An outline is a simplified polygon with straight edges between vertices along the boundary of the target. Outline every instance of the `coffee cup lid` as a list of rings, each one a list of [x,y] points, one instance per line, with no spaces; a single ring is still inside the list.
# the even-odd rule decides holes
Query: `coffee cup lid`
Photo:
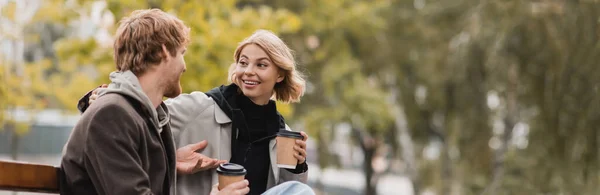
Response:
[[[297,139],[301,139],[305,138],[299,133],[301,132],[297,132],[284,129],[281,129],[277,134],[277,136],[286,137]]]
[[[243,166],[233,163],[223,163],[225,164],[221,164],[217,169],[217,173],[225,175],[230,175],[234,176],[245,175],[246,173],[246,171]]]

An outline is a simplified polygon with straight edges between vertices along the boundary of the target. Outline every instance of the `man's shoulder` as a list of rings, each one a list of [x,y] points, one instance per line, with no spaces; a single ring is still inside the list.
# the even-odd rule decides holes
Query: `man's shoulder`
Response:
[[[115,93],[110,93],[108,94],[103,95],[97,99],[99,100],[94,102],[94,103],[98,103],[98,107],[115,107],[130,108],[134,108],[138,106],[133,105],[134,101],[124,95],[119,94]]]
[[[110,94],[106,94],[102,96],[91,105],[86,111],[82,117],[87,118],[88,117],[93,118],[100,116],[105,117],[109,117],[113,116],[116,117],[120,117],[124,114],[133,116],[134,114],[139,115],[136,110],[136,108],[141,106],[135,106],[133,101],[130,100],[124,96],[119,94]],[[87,117],[85,115],[89,115]]]
[[[139,131],[139,125],[144,123],[144,120],[129,102],[126,97],[118,94],[106,94],[99,98],[84,112],[79,120],[74,127],[71,136],[75,138],[70,142],[81,144],[91,137],[104,136],[108,134],[112,134],[116,135],[120,133],[130,132],[131,133]],[[123,131],[126,129],[130,131]]]

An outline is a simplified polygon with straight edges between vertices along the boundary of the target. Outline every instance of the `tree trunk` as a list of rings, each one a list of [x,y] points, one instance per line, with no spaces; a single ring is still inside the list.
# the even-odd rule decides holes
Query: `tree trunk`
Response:
[[[14,160],[18,160],[19,142],[20,138],[19,135],[17,135],[16,131],[13,130],[12,132],[11,139],[11,158]]]
[[[329,153],[325,152],[328,150],[323,150],[324,148],[328,148],[328,145],[326,145],[327,142],[322,134],[324,132],[318,132],[318,133],[322,135],[317,136],[317,141],[318,147],[316,147],[321,149],[322,150],[318,150],[318,155],[319,157],[318,164],[322,172],[327,166],[327,162],[330,158]],[[323,183],[323,179],[324,178],[320,177],[316,180],[315,187],[316,189],[323,194],[327,194],[325,192],[325,187]]]
[[[372,148],[363,148],[363,151],[365,155],[365,161],[363,165],[363,170],[365,174],[365,195],[375,195],[377,194],[376,189],[376,182],[374,182],[374,178],[375,174],[372,166],[372,162],[375,152],[376,151]]]
[[[492,195],[497,195],[497,189],[501,186],[504,177],[505,169],[506,154],[508,151],[509,146],[513,132],[515,126],[518,121],[519,117],[517,102],[518,74],[517,65],[513,63],[509,67],[507,76],[508,80],[506,94],[506,114],[503,118],[504,128],[504,133],[501,138],[502,144],[500,148],[495,152],[494,159],[493,173],[492,180],[489,186],[484,190],[483,195],[489,194]]]
[[[450,153],[452,148],[458,148],[458,146],[450,145],[456,143],[451,136],[453,134],[449,133],[455,128],[452,122],[454,112],[456,108],[455,102],[456,85],[453,83],[448,83],[445,87],[444,91],[446,102],[446,107],[442,116],[439,116],[440,118],[436,124],[435,114],[431,114],[429,118],[430,122],[430,127],[439,137],[442,144],[441,153],[440,158],[441,156],[441,178],[442,182],[439,194],[452,194],[452,188],[455,183],[461,183],[456,181],[455,182],[455,178],[463,179],[460,177],[455,177],[453,170],[453,165],[455,165],[451,158]],[[461,171],[456,171],[459,173]]]
[[[440,194],[451,194],[453,182],[452,177],[452,165],[450,157],[450,150],[449,145],[447,141],[443,141],[442,144],[441,165],[441,176],[442,184]]]
[[[16,126],[13,122],[6,122],[3,127],[5,131],[10,133],[10,151],[11,159],[16,160],[18,160],[18,149],[20,137],[19,136],[17,133]]]
[[[16,125],[12,124],[8,124],[5,126],[5,130],[8,130],[6,131],[11,132],[11,143],[10,147],[11,155],[11,159],[16,161],[17,160],[18,160],[18,151],[19,142],[20,138],[16,131]],[[19,193],[15,191],[11,193],[13,194],[11,195],[16,195]]]
[[[364,154],[365,158],[363,165],[363,171],[365,175],[365,184],[364,195],[377,195],[376,187],[378,181],[378,177],[375,173],[372,165],[373,159],[377,148],[377,144],[375,140],[369,135],[357,128],[352,127],[352,132],[354,136],[359,144]]]
[[[416,163],[414,151],[414,146],[412,138],[409,129],[405,111],[399,99],[401,97],[397,86],[394,81],[390,87],[391,98],[392,104],[392,114],[394,118],[396,130],[398,133],[397,142],[399,143],[401,152],[402,159],[406,165],[406,172],[409,178],[413,185],[413,194],[418,195],[419,193],[418,187],[416,184],[418,180],[417,168]]]

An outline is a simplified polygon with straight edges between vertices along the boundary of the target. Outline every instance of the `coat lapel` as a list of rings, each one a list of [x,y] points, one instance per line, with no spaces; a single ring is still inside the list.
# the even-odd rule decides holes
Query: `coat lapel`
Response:
[[[276,184],[278,183],[279,173],[279,169],[277,166],[277,162],[276,143],[276,139],[271,139],[273,140],[270,140],[269,144],[271,167],[273,174],[273,180],[274,184]]]
[[[231,123],[232,121],[226,114],[223,110],[219,108],[219,106],[215,103],[214,107],[214,111],[215,119],[217,123],[223,125],[221,124]]]

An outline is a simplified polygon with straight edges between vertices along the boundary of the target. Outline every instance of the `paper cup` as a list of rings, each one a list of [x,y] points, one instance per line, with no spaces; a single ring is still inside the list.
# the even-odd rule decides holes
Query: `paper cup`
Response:
[[[276,149],[277,155],[277,166],[280,168],[295,169],[297,165],[298,161],[294,156],[295,152],[294,147],[296,144],[296,140],[302,140],[303,136],[298,132],[291,131],[287,130],[280,130],[277,135],[276,141],[277,141]]]
[[[225,163],[220,165],[217,169],[219,185],[218,188],[220,190],[224,188],[230,184],[233,183],[244,180],[245,174],[246,176],[246,171],[243,166],[233,163]]]

